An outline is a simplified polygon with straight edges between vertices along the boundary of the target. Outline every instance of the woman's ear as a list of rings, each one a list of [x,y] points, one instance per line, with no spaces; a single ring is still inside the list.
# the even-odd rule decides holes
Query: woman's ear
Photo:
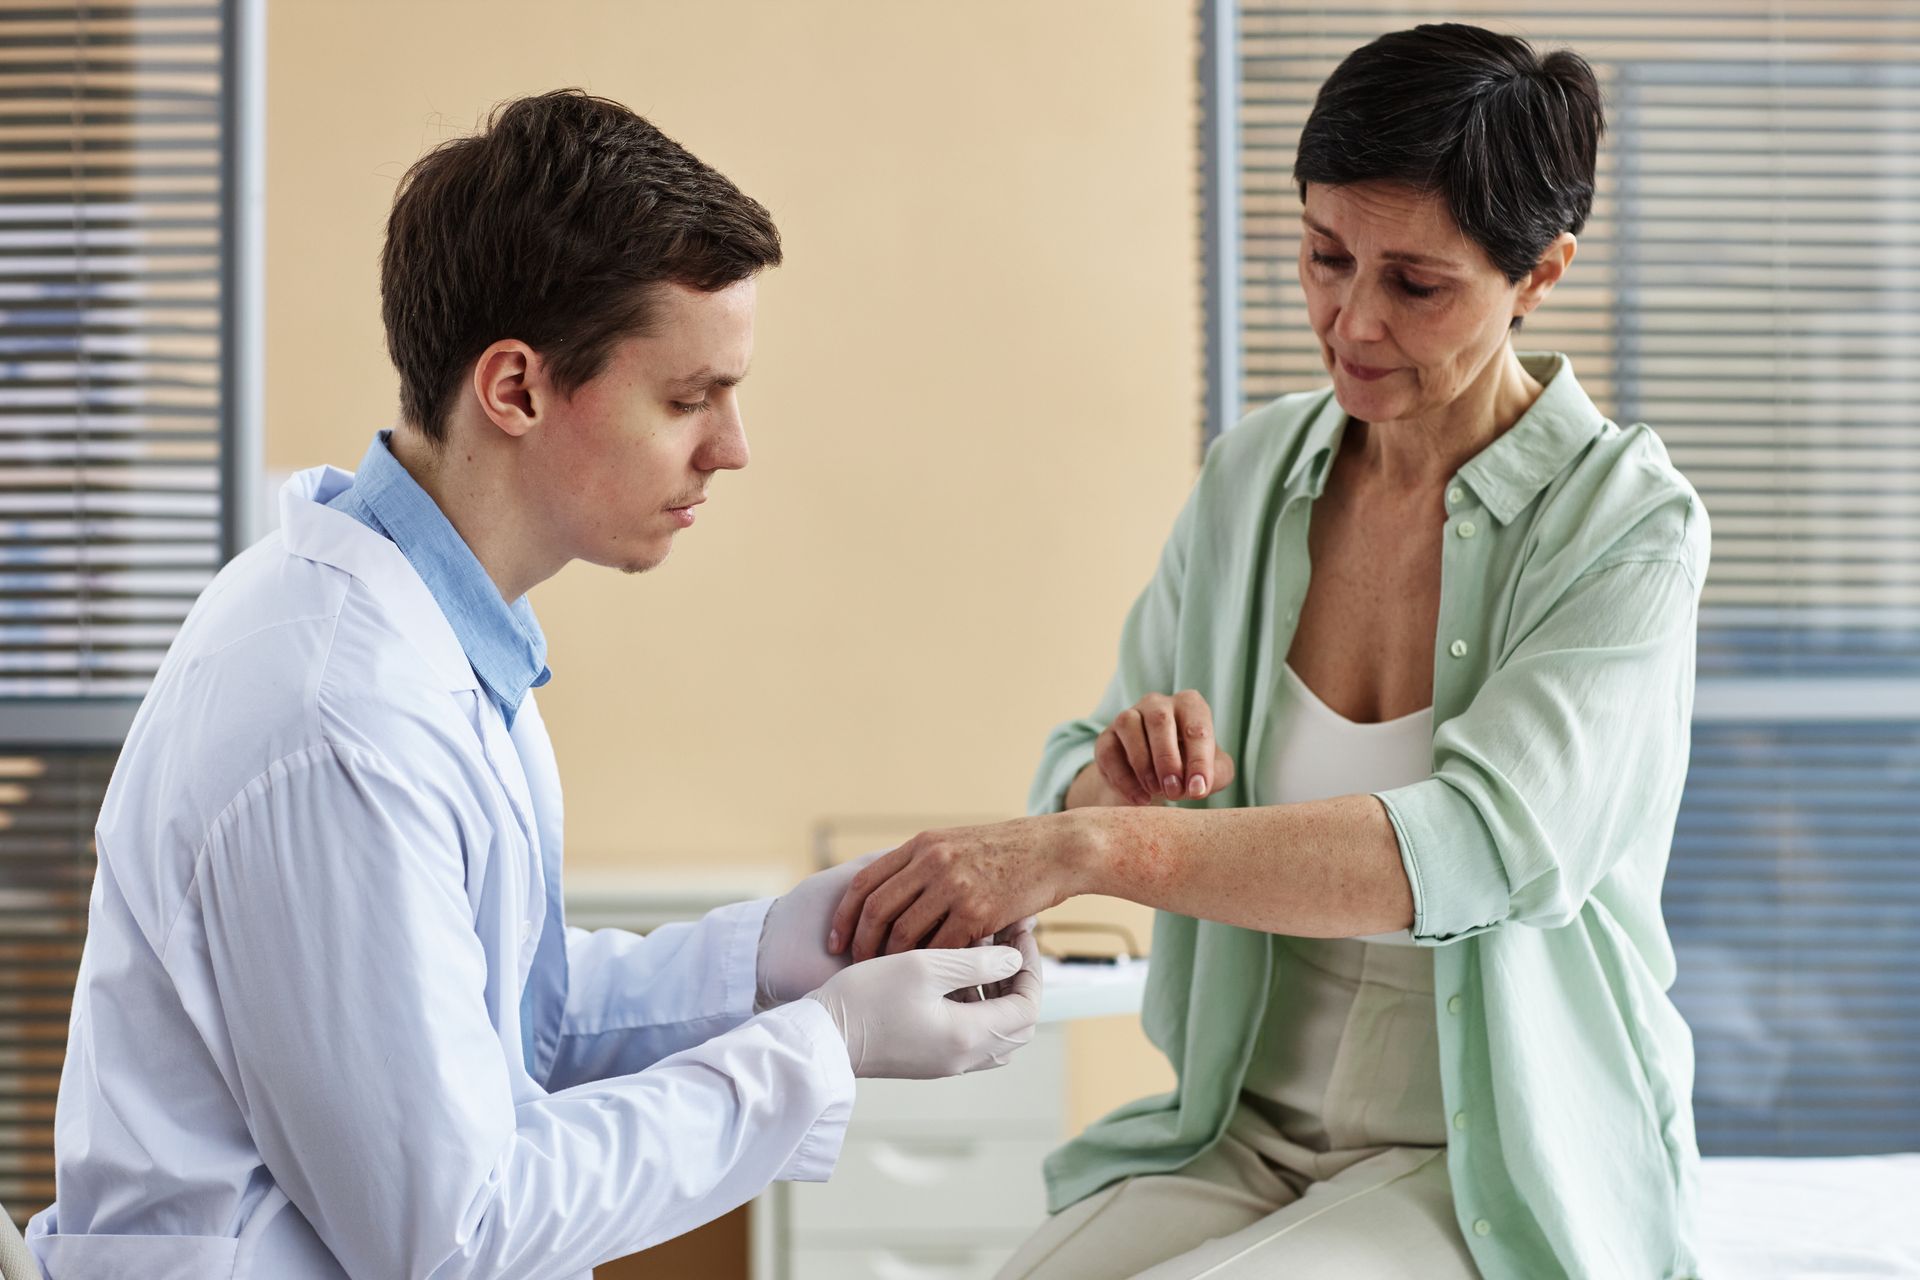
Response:
[[[1577,239],[1571,232],[1563,232],[1551,243],[1530,273],[1520,281],[1514,304],[1513,319],[1516,325],[1541,304],[1570,267],[1577,250]]]

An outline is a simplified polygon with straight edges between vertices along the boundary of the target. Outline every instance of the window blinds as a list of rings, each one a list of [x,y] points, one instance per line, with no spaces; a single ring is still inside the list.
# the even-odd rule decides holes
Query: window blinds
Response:
[[[110,749],[67,749],[12,753],[0,747],[0,1201],[18,1224],[53,1200],[53,1119],[74,983],[84,938],[88,897],[94,871],[92,832],[116,753]]]
[[[1294,145],[1320,84],[1346,54],[1379,34],[1430,21],[1467,21],[1580,52],[1594,67],[1609,103],[1596,204],[1571,275],[1522,333],[1521,347],[1565,350],[1600,407],[1618,422],[1651,422],[1708,504],[1716,540],[1701,622],[1695,756],[1666,896],[1683,973],[1674,993],[1699,1036],[1701,1142],[1710,1152],[1779,1153],[1920,1149],[1920,992],[1901,959],[1920,942],[1920,607],[1920,426],[1920,147],[1920,11],[1907,4],[1802,0],[1538,0],[1534,3],[1203,3],[1202,60],[1210,297],[1211,429],[1280,393],[1326,385],[1296,277],[1299,205],[1291,174]]]
[[[124,728],[193,599],[248,532],[253,410],[257,356],[257,166],[259,34],[255,0],[208,3],[63,4],[0,0],[0,1200],[18,1223],[53,1199],[53,1112],[94,864],[92,830]]]
[[[223,117],[222,24],[220,5],[8,5],[0,8],[0,486],[0,699],[138,700],[181,619],[222,560]]]

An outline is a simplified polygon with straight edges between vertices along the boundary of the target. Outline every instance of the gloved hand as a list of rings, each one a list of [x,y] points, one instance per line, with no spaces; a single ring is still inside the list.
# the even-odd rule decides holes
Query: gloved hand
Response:
[[[1038,955],[1029,923],[1023,922],[1002,934],[1010,945],[909,951],[850,965],[808,996],[826,1007],[846,1041],[855,1077],[932,1079],[1002,1065],[1033,1036],[1041,999]],[[987,998],[965,1002],[948,997],[951,992],[989,987]]]
[[[756,960],[756,1011],[763,1011],[812,992],[850,963],[850,956],[829,954],[825,946],[833,912],[856,873],[880,854],[876,852],[807,876],[772,904],[763,923]]]

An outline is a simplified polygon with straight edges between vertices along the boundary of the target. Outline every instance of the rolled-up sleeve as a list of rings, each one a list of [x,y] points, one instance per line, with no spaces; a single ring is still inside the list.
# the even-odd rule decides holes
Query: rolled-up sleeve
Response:
[[[1619,561],[1580,576],[1485,681],[1464,711],[1442,723],[1434,734],[1434,776],[1378,795],[1391,819],[1414,896],[1416,941],[1441,945],[1510,923],[1553,928],[1573,920],[1595,885],[1626,859],[1663,866],[1688,762],[1700,576],[1687,560],[1676,558]]]

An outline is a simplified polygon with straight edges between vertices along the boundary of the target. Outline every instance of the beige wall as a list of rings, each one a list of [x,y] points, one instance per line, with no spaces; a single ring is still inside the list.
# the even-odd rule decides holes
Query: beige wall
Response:
[[[355,464],[371,431],[392,422],[396,388],[378,327],[376,262],[383,220],[400,174],[425,147],[474,126],[494,101],[572,83],[630,104],[770,206],[784,232],[789,264],[763,282],[757,361],[746,391],[753,466],[714,484],[713,499],[663,568],[640,579],[578,565],[535,592],[556,678],[540,695],[567,786],[571,867],[776,864],[784,877],[804,871],[808,829],[823,814],[1015,814],[1049,725],[1090,707],[1109,671],[1120,617],[1149,570],[1195,469],[1200,391],[1191,7],[1162,0],[969,3],[275,0],[268,33],[268,465]],[[1131,1029],[1088,1028],[1107,1065],[1079,1073],[1079,1119],[1161,1081]]]

